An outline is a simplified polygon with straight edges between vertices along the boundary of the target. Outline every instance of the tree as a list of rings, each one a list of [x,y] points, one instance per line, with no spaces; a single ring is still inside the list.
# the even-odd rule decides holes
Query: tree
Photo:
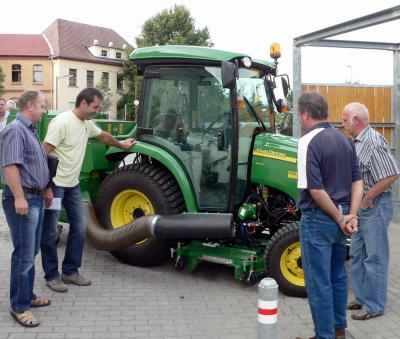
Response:
[[[100,113],[108,113],[112,103],[112,93],[110,88],[108,84],[108,79],[103,78],[99,83],[97,83],[95,87],[100,91],[101,91],[103,95],[103,99],[102,106],[101,105]]]
[[[210,39],[210,35],[207,26],[202,29],[196,29],[194,22],[195,22],[188,9],[184,6],[175,5],[173,8],[165,9],[147,20],[142,27],[142,31],[140,35],[135,38],[138,47],[145,47],[157,45],[177,45],[179,44],[212,47],[213,43]],[[128,118],[134,119],[137,108],[134,105],[134,100],[139,98],[142,77],[138,76],[136,67],[130,59],[124,62],[123,69],[124,85],[126,90],[119,92],[120,98],[117,105],[118,115],[123,117],[126,109]],[[134,50],[130,46],[126,51],[128,56]]]
[[[4,95],[5,93],[5,89],[3,84],[5,79],[5,75],[1,67],[0,68],[0,97]]]
[[[194,22],[196,22],[186,7],[181,5],[175,5],[173,8],[165,9],[147,20],[142,27],[142,32],[136,39],[136,43],[138,47],[144,47],[156,45],[190,45],[212,47],[213,43],[210,39],[209,31],[207,26],[202,29],[196,29]]]

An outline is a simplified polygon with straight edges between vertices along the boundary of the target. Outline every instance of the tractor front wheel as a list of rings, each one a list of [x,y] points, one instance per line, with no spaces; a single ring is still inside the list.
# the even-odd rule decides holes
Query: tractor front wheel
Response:
[[[266,263],[267,275],[273,278],[277,281],[280,290],[286,295],[296,297],[307,297],[305,286],[304,275],[301,259],[301,250],[299,234],[299,227],[298,222],[284,225],[274,233],[267,245],[266,252]]]
[[[106,228],[111,229],[120,227],[141,216],[157,214],[164,215],[181,213],[184,209],[184,203],[180,189],[174,177],[162,167],[152,164],[134,164],[119,168],[111,174],[103,181],[96,198],[96,212],[100,223]],[[151,266],[159,264],[168,257],[170,244],[165,240],[149,238],[120,250],[111,252],[116,258],[125,263],[138,266]]]

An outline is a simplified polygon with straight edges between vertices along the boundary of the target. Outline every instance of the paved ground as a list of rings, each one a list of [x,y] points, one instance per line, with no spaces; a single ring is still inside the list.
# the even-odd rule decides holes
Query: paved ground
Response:
[[[256,338],[257,318],[257,286],[245,287],[233,280],[233,273],[230,268],[209,264],[203,264],[193,273],[177,272],[168,264],[158,267],[146,269],[124,265],[119,262],[107,252],[100,252],[86,245],[83,265],[81,272],[93,280],[93,285],[89,287],[72,286],[67,294],[55,294],[44,285],[39,255],[36,262],[37,273],[35,287],[36,293],[52,298],[52,306],[35,310],[42,323],[38,328],[26,329],[15,323],[9,314],[9,281],[10,255],[12,246],[8,228],[1,209],[0,211],[0,338],[18,339],[33,338],[150,338],[177,339],[224,338],[228,339]],[[388,310],[385,316],[365,322],[357,322],[349,320],[348,332],[350,337],[359,339],[400,338],[400,300],[399,277],[400,249],[398,245],[400,238],[400,225],[394,224],[390,229],[392,248]],[[312,335],[312,322],[307,301],[279,295],[278,338],[293,338],[297,335]],[[59,244],[59,253],[63,253],[65,246],[65,232]]]

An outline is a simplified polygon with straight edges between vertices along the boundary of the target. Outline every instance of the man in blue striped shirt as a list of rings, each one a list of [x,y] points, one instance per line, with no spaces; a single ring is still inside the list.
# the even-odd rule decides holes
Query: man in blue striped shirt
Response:
[[[13,122],[6,126],[1,137],[1,162],[4,172],[6,186],[2,196],[2,204],[10,230],[14,248],[11,261],[10,289],[11,315],[24,327],[34,327],[39,325],[39,321],[30,310],[33,307],[47,306],[51,302],[46,298],[36,296],[33,291],[34,278],[35,274],[34,259],[39,250],[40,240],[44,210],[44,204],[43,193],[50,180],[47,162],[47,157],[38,137],[36,127],[46,109],[45,97],[37,90],[27,90],[21,94],[19,101],[20,113]],[[46,201],[46,205],[51,205],[51,199]]]
[[[389,257],[388,227],[393,215],[393,204],[391,194],[391,187],[399,176],[399,170],[386,139],[372,128],[369,124],[369,116],[367,108],[361,103],[350,103],[344,109],[342,115],[343,125],[353,137],[363,179],[364,189],[364,195],[361,203],[359,217],[359,231],[352,236],[350,252],[353,290],[355,295],[355,300],[348,305],[348,309],[355,310],[361,309],[360,313],[351,315],[354,320],[367,320],[384,314],[387,298],[387,281]]]

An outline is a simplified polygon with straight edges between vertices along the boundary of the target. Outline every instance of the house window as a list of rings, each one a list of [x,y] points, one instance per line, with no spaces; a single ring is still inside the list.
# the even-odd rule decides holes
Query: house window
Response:
[[[77,69],[69,69],[69,76],[70,74],[69,81],[69,86],[76,86],[77,82]]]
[[[87,71],[87,87],[93,87],[94,85],[94,71]]]
[[[15,83],[21,83],[21,65],[19,64],[13,64],[12,67],[12,82]]]
[[[33,83],[43,83],[43,76],[42,65],[37,64],[33,66]]]
[[[122,54],[120,52],[116,52],[116,57],[117,59],[121,59],[122,58]]]
[[[109,86],[109,73],[107,72],[102,72],[102,83],[108,86]]]
[[[101,50],[101,56],[103,57],[107,57],[107,50]]]
[[[117,90],[123,90],[123,75],[121,74],[117,74]]]

